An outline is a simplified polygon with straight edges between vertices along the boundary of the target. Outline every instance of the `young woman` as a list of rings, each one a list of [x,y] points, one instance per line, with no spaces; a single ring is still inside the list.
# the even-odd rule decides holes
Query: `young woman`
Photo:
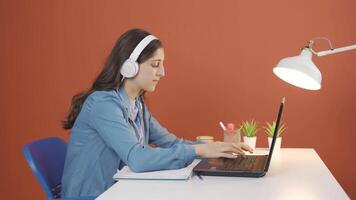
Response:
[[[88,92],[75,95],[68,115],[63,124],[64,129],[71,129],[70,137],[62,180],[62,191],[64,197],[83,196],[93,196],[101,194],[114,183],[112,177],[116,171],[126,165],[132,170],[136,172],[182,168],[190,164],[196,157],[215,158],[219,157],[234,158],[239,154],[244,154],[244,150],[251,151],[251,148],[241,143],[236,144],[219,142],[200,144],[178,138],[161,126],[157,120],[151,115],[144,101],[143,96],[145,92],[153,92],[159,81],[165,75],[163,63],[164,59],[164,50],[159,39],[141,29],[132,29],[123,34],[116,43],[103,69]],[[156,147],[152,147],[147,144],[155,144]]]

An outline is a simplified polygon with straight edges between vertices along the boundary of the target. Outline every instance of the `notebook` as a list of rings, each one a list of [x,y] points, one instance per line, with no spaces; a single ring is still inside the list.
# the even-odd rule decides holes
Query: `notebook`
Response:
[[[279,109],[276,122],[276,125],[270,150],[268,155],[248,155],[244,157],[239,156],[235,159],[222,158],[212,159],[203,159],[193,170],[196,174],[200,175],[217,176],[224,176],[247,177],[260,177],[265,176],[268,170],[270,164],[275,143],[277,136],[277,130],[278,130],[285,102],[285,98],[283,98],[281,103]]]
[[[190,165],[184,168],[171,170],[161,170],[157,171],[145,172],[136,173],[130,170],[131,169],[127,166],[123,167],[122,169],[117,171],[117,172],[113,177],[114,180],[125,179],[147,180],[186,180],[190,178],[191,177],[193,168],[200,162],[200,159],[195,159]]]

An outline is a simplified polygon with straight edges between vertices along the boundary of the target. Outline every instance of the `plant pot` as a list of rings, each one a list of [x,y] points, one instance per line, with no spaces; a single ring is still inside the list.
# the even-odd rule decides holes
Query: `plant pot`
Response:
[[[252,149],[255,149],[256,145],[256,141],[257,137],[256,136],[252,137],[250,137],[244,136],[243,139],[245,144],[249,145]]]
[[[281,147],[282,137],[277,137],[275,142],[274,149],[273,151],[275,152],[279,152],[279,151]],[[272,137],[268,137],[268,143],[270,149],[271,146],[273,137],[272,139]]]

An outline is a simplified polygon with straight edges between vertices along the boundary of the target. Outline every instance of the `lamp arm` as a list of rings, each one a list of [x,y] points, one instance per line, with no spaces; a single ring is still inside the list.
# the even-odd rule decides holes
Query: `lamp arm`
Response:
[[[352,45],[348,46],[334,49],[326,50],[327,51],[314,52],[312,52],[318,56],[324,56],[336,53],[338,53],[351,50],[356,49],[356,45]]]

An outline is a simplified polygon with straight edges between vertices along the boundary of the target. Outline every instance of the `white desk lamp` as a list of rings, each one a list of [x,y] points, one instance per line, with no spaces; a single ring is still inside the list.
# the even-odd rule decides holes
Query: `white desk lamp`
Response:
[[[324,39],[328,41],[330,49],[325,51],[315,52],[312,48],[314,43],[313,39],[309,41],[306,47],[302,48],[300,55],[292,57],[288,57],[281,60],[273,70],[274,74],[283,80],[295,86],[306,89],[311,90],[318,90],[321,88],[321,84],[322,76],[319,70],[313,62],[312,59],[312,54],[319,56],[323,56],[350,50],[356,49],[356,45],[353,45],[340,48],[333,49],[330,42],[327,38],[320,37],[316,38],[317,39]]]

